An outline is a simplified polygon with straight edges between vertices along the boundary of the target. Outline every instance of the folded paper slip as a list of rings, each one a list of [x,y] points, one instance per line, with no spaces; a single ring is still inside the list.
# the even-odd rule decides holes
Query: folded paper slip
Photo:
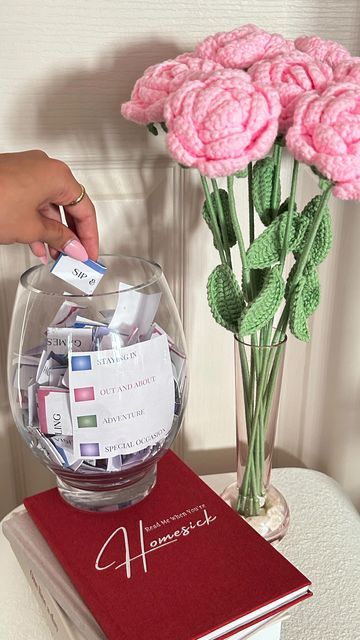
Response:
[[[303,575],[235,513],[184,464],[170,451],[158,464],[158,482],[151,494],[136,506],[120,511],[100,514],[77,511],[63,502],[55,488],[24,500],[29,513],[107,638],[129,640],[151,637],[160,640],[210,640],[235,636],[248,627],[289,607],[310,595],[308,579]]]

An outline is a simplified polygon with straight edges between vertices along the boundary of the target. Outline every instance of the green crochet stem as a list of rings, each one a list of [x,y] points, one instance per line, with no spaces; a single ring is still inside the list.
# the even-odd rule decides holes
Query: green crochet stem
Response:
[[[224,250],[216,213],[214,209],[208,185],[206,178],[200,174],[201,181],[203,188],[204,192],[209,213],[211,220],[212,231],[216,240],[217,245],[219,249],[219,252],[222,264],[227,264],[226,256]]]
[[[234,176],[227,176],[227,183],[229,202],[229,206],[231,218],[237,242],[239,249],[242,266],[243,275],[245,292],[245,298],[249,301],[250,293],[250,271],[248,266],[245,246],[243,237],[236,211],[236,207],[233,187],[234,181]]]
[[[299,162],[294,158],[293,166],[291,187],[288,212],[287,221],[281,255],[280,262],[281,273],[283,272],[285,261],[289,248],[290,235],[291,233],[295,203],[296,191],[298,175],[299,166]]]
[[[257,333],[251,335],[249,360],[244,345],[239,339],[238,346],[242,376],[244,405],[248,448],[245,469],[239,493],[237,508],[242,515],[249,516],[259,515],[264,494],[265,437],[285,340],[285,335],[289,318],[289,308],[291,295],[305,268],[331,192],[331,184],[323,193],[311,227],[307,233],[306,244],[297,262],[297,266],[280,320],[271,341],[273,320]],[[210,217],[210,224],[222,264],[227,264],[232,270],[231,253],[225,217],[217,181],[211,179],[213,192],[211,196],[207,178],[200,176]],[[234,176],[228,176],[227,183],[230,215],[242,263],[244,296],[246,300],[253,299],[255,294],[255,271],[251,271],[248,264],[244,241],[236,210],[234,191]],[[286,227],[281,247],[280,266],[282,272],[289,249],[292,224],[295,208],[295,200],[298,171],[298,162],[294,161]],[[276,204],[279,200],[278,190],[282,150],[282,145],[275,143],[273,154],[275,166],[271,196],[271,211],[273,220],[277,216]],[[248,167],[249,239],[253,241],[255,234],[254,209],[252,198],[252,187],[253,175],[251,162]]]
[[[251,161],[248,165],[248,198],[249,220],[249,241],[251,245],[255,237],[255,225],[254,206],[252,194],[252,185],[253,173],[252,164]]]
[[[269,333],[262,332],[260,336],[260,343],[264,348],[260,350],[260,363],[256,361],[255,353],[251,353],[249,374],[250,387],[246,392],[247,401],[252,407],[252,411],[245,416],[250,415],[250,422],[247,426],[248,443],[247,460],[238,498],[237,509],[242,515],[251,516],[260,514],[260,503],[259,499],[263,492],[262,481],[264,470],[265,453],[264,448],[264,440],[276,382],[281,360],[281,355],[285,342],[285,337],[289,314],[289,302],[292,291],[301,277],[305,267],[331,193],[332,184],[323,193],[303,251],[300,257],[288,298],[270,347]],[[248,384],[247,380],[243,379],[244,393]],[[256,380],[256,397],[253,398]],[[258,350],[254,344],[252,351]],[[269,340],[266,344],[265,340]]]
[[[275,164],[275,170],[273,180],[273,186],[272,190],[271,201],[272,219],[276,218],[275,217],[276,204],[278,196],[279,183],[280,171],[281,167],[282,149],[283,149],[282,145],[275,143],[274,146],[273,157]]]

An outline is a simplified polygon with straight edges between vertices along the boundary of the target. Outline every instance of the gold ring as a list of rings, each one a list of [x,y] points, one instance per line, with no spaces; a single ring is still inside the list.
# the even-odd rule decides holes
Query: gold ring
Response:
[[[80,185],[81,189],[80,195],[75,199],[69,203],[62,206],[65,206],[63,207],[73,206],[79,204],[83,199],[86,194],[85,187],[82,185]]]

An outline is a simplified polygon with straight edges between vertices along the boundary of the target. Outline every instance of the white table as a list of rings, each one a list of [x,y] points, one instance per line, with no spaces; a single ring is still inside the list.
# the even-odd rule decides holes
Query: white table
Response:
[[[302,469],[274,469],[272,480],[287,498],[291,513],[291,524],[286,536],[276,548],[313,581],[314,597],[293,609],[290,619],[283,624],[282,640],[360,640],[360,517],[334,480],[318,472]],[[35,599],[20,569],[7,541],[0,531],[0,640],[51,640],[51,635]],[[234,474],[221,474],[203,477],[205,481],[218,493],[234,479]]]

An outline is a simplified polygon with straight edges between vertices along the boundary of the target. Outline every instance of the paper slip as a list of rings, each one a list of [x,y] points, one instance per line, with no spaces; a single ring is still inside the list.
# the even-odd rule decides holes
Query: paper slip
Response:
[[[49,462],[59,464],[63,467],[64,461],[61,455],[56,448],[47,437],[43,435],[38,431],[33,437],[36,443],[38,448],[42,450]]]
[[[49,386],[54,387],[58,387],[62,386],[63,375],[64,376],[67,370],[65,367],[60,367],[56,368],[50,369],[49,374]]]
[[[117,305],[109,324],[109,329],[116,330],[129,334],[133,332],[137,327],[139,336],[145,335],[149,330],[158,309],[161,297],[161,293],[146,294],[132,289],[127,291],[123,289],[129,289],[129,285],[123,283],[119,283],[119,292]],[[103,313],[105,318],[110,319],[107,311]]]
[[[18,364],[19,365],[27,365],[38,366],[39,358],[38,356],[35,356],[23,354],[16,354],[12,361],[12,365]]]
[[[167,336],[170,352],[171,361],[174,366],[174,376],[178,383],[180,390],[182,390],[184,386],[185,380],[185,371],[186,355],[179,350],[176,346],[173,340],[168,336]],[[150,339],[154,339],[160,335],[167,335],[165,331],[155,322],[152,327],[152,331]]]
[[[84,327],[88,326],[103,327],[108,327],[105,323],[86,318],[78,315],[77,314],[74,326],[77,327],[84,326]]]
[[[15,370],[15,375],[14,379],[13,384],[23,391],[27,390],[30,383],[31,379],[35,378],[36,373],[37,369],[36,365],[22,365]]]
[[[64,461],[66,466],[70,467],[74,470],[76,470],[80,467],[83,462],[83,459],[76,459],[73,454],[73,440],[72,436],[52,436],[50,439],[52,443],[60,454]]]
[[[84,328],[48,327],[47,332],[47,353],[51,352],[64,355],[72,351],[88,351],[92,349],[93,333],[92,327]]]
[[[29,413],[28,422],[29,426],[38,426],[38,421],[36,401],[36,395],[39,384],[35,381],[34,381],[29,384],[28,391],[28,415]]]
[[[174,382],[170,357],[166,336],[160,336],[158,339],[132,345],[116,351],[114,349],[72,355],[69,362],[70,402],[73,426],[74,456],[86,458],[107,458],[122,454],[135,453],[164,439],[171,428],[174,416]]]
[[[127,345],[128,336],[125,334],[121,334],[114,331],[110,331],[107,327],[100,327],[95,330],[94,339],[94,345],[96,350],[101,350],[112,349],[117,350]]]
[[[60,388],[40,387],[37,392],[39,427],[41,433],[57,435],[72,435],[73,430],[69,405],[69,391],[64,388]]]
[[[87,294],[92,294],[98,285],[106,271],[107,270],[105,266],[92,260],[88,260],[85,262],[81,262],[70,257],[61,253],[51,269],[51,273],[74,287]]]
[[[85,306],[74,305],[72,302],[65,300],[48,326],[56,326],[69,327],[73,325],[76,320],[76,316],[80,310],[86,309]]]

